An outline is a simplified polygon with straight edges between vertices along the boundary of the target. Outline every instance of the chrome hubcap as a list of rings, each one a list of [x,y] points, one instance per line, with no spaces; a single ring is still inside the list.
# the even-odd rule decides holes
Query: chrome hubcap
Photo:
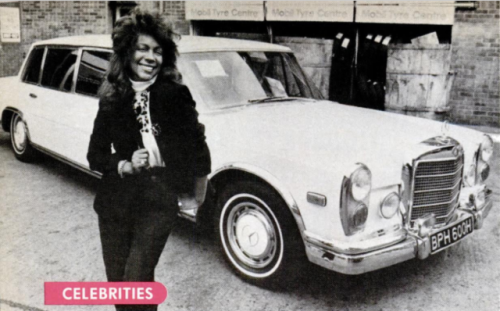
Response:
[[[14,126],[14,134],[13,132],[14,142],[15,148],[19,151],[23,151],[26,145],[27,137],[26,131],[26,127],[23,121],[19,118],[17,118],[17,119]]]
[[[271,220],[265,211],[259,206],[251,202],[242,202],[235,206],[231,211],[228,217],[227,232],[229,243],[236,256],[247,265],[253,268],[262,268],[269,264],[273,259],[276,253],[276,243],[277,245],[276,231]]]

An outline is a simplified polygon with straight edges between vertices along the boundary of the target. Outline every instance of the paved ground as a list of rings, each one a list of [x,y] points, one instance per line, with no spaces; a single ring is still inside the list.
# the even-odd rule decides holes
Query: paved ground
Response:
[[[180,221],[168,242],[157,269],[157,279],[168,287],[169,296],[159,310],[402,310],[467,310],[500,311],[500,196],[500,146],[496,143],[496,158],[492,180],[495,185],[494,208],[482,229],[459,245],[424,261],[414,260],[379,271],[355,277],[344,276],[311,266],[300,272],[297,281],[279,290],[267,290],[243,282],[226,267],[211,236],[198,231],[188,222]],[[69,167],[48,158],[35,164],[26,164],[16,161],[10,149],[8,135],[0,131],[0,310],[75,311],[92,310],[113,311],[111,306],[93,307],[43,306],[43,281],[105,281],[98,236],[96,216],[91,207],[97,183],[94,179]]]

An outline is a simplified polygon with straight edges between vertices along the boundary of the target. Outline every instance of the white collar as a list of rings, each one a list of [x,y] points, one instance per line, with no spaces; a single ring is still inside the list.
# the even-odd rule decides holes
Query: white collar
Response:
[[[145,90],[150,86],[156,82],[157,76],[156,76],[151,79],[152,80],[144,81],[135,81],[131,79],[129,79],[132,84],[132,89],[133,87],[134,92],[141,92]]]

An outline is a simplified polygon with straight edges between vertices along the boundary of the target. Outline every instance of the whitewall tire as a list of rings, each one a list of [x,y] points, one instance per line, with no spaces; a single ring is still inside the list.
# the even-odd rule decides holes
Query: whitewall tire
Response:
[[[287,273],[297,255],[304,252],[303,243],[292,215],[283,201],[275,192],[264,185],[254,182],[241,181],[226,186],[219,197],[216,214],[216,238],[229,265],[241,276],[247,280],[257,283],[273,283],[282,279]]]
[[[30,144],[27,125],[19,114],[15,113],[12,117],[11,121],[10,130],[11,142],[12,148],[17,159],[24,162],[30,162],[34,160],[36,151],[34,149]]]

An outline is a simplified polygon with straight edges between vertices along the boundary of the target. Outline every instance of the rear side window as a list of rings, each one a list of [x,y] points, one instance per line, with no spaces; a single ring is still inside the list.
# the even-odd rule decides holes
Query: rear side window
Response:
[[[77,57],[77,50],[73,49],[61,49],[49,48],[45,61],[43,71],[41,84],[44,86],[65,91],[70,91],[72,86],[73,76],[75,69],[75,65]]]
[[[31,51],[29,58],[26,69],[27,68],[24,74],[23,81],[37,84],[39,80],[40,73],[42,62],[44,52],[44,48],[38,48]]]
[[[108,68],[111,55],[111,52],[95,51],[83,51],[83,52],[77,79],[76,92],[79,93],[92,96],[96,96],[100,87],[104,80],[105,74]]]

